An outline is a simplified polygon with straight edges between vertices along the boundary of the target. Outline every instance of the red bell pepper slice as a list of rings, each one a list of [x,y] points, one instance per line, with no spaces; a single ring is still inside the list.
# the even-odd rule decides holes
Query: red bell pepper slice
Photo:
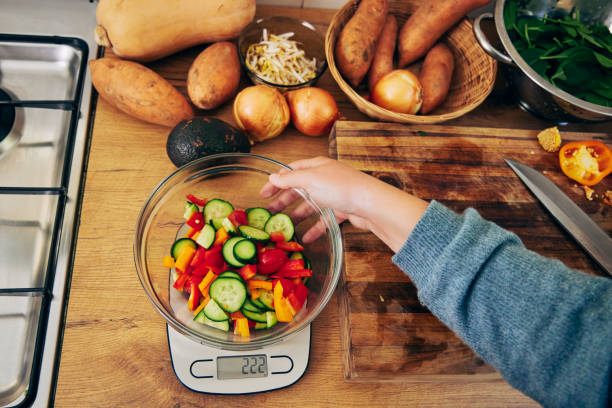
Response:
[[[295,287],[294,293],[298,300],[299,300],[303,303],[306,299],[308,295],[309,291],[307,287],[303,283],[299,282]]]
[[[177,279],[175,281],[173,285],[174,288],[180,291],[182,291],[184,287],[185,283],[189,277],[189,275],[185,273],[184,273],[180,275],[179,275]]]
[[[251,279],[257,272],[257,266],[255,265],[248,264],[243,267],[238,270],[238,271],[242,277],[245,281]]]
[[[218,267],[218,268],[222,267],[225,262],[222,255],[222,246],[214,246],[207,250],[204,256],[204,260],[205,264],[214,267]]]
[[[281,249],[285,251],[292,251],[296,252],[297,251],[303,251],[304,247],[297,242],[293,241],[289,242],[281,241],[277,242],[276,243],[276,248]]]
[[[205,206],[208,200],[206,199],[200,199],[191,194],[187,194],[186,198],[192,203],[197,205],[199,206]]]
[[[285,238],[282,232],[277,231],[270,233],[270,241],[274,242],[276,243],[285,241]]]
[[[246,211],[242,210],[234,210],[228,217],[234,226],[245,225],[249,224],[248,223],[247,218]]]
[[[187,224],[188,225],[196,231],[200,231],[202,229],[204,225],[204,221],[202,213],[198,211],[195,211],[186,222]]]
[[[298,270],[289,270],[282,272],[278,272],[271,275],[270,276],[270,277],[275,278],[285,278],[289,279],[298,278],[308,277],[312,276],[312,270],[308,269],[300,269]]]
[[[287,303],[293,315],[297,314],[301,309],[304,303],[300,301],[295,294],[296,293],[290,293],[287,297]]]
[[[199,282],[196,283],[193,279],[190,284],[190,295],[188,301],[188,309],[191,311],[195,310],[199,305],[199,301],[201,296],[201,292],[198,286]]]
[[[258,269],[259,273],[266,275],[273,273],[280,269],[287,261],[288,257],[285,251],[278,249],[269,249],[263,252],[259,258],[259,262]]]
[[[304,263],[303,259],[295,259],[293,260],[289,260],[280,268],[278,272],[281,273],[288,271],[305,269],[304,268]]]
[[[204,247],[199,247],[196,251],[189,265],[195,268],[196,268],[203,264],[205,260],[205,256],[206,250]]]
[[[207,275],[209,271],[212,271],[212,268],[209,266],[205,264],[202,264],[197,267],[198,268],[193,269],[192,274],[192,275],[200,277],[203,277]]]

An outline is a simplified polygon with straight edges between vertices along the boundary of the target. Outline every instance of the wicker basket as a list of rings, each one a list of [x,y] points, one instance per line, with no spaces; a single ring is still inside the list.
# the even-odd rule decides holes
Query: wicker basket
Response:
[[[330,24],[326,35],[325,48],[326,56],[330,72],[342,90],[359,110],[370,117],[378,120],[402,123],[430,124],[437,123],[457,118],[474,109],[481,104],[493,89],[497,68],[497,62],[485,53],[476,41],[472,29],[472,24],[465,18],[448,31],[441,39],[451,50],[455,58],[455,68],[448,95],[445,101],[428,115],[415,115],[396,113],[373,104],[360,95],[367,93],[365,82],[357,89],[352,88],[339,72],[334,59],[334,50],[337,38],[345,24],[353,15],[360,0],[350,0],[335,14]],[[411,14],[423,0],[389,0],[389,12],[397,18],[399,30]],[[422,60],[407,68],[418,74]]]

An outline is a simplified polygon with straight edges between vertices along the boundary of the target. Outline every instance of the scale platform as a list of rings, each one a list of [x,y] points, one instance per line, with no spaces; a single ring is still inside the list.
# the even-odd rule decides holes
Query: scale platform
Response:
[[[194,341],[167,325],[168,342],[173,369],[180,382],[189,389],[197,392],[215,394],[248,394],[275,390],[289,386],[297,382],[304,374],[308,365],[310,350],[311,324],[285,341],[259,349],[244,351],[222,350],[210,347]]]

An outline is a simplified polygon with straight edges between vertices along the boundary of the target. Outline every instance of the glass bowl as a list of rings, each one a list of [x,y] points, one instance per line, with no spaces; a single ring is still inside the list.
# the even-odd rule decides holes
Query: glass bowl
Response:
[[[244,29],[238,39],[238,52],[241,63],[251,81],[257,85],[264,84],[272,86],[283,92],[314,85],[325,71],[327,67],[325,52],[325,42],[324,35],[311,24],[307,22],[285,17],[271,17],[269,18],[260,18],[255,20]],[[276,34],[281,34],[289,32],[293,32],[294,36],[290,38],[300,43],[301,47],[305,52],[305,56],[310,59],[314,57],[317,62],[317,69],[315,77],[308,81],[299,84],[291,85],[284,85],[270,82],[260,77],[248,67],[245,62],[245,57],[247,50],[250,45],[261,41],[264,27],[269,33]]]
[[[265,207],[273,199],[264,199],[259,194],[260,189],[268,180],[268,175],[290,167],[263,156],[240,153],[229,153],[209,156],[190,162],[172,173],[156,187],[142,209],[137,223],[134,244],[135,263],[139,279],[149,299],[168,324],[182,334],[200,343],[220,349],[239,350],[256,349],[282,341],[303,329],[322,311],[331,297],[339,279],[342,261],[342,244],[337,222],[331,210],[321,208],[304,192],[298,189],[299,198],[282,212],[290,214],[300,203],[307,203],[313,210],[313,214],[294,225],[298,239],[320,219],[327,227],[325,234],[315,241],[305,245],[304,255],[311,261],[313,274],[308,283],[309,293],[306,304],[289,323],[279,323],[269,329],[252,331],[249,339],[216,329],[193,321],[193,313],[187,309],[187,296],[172,287],[170,269],[163,266],[163,257],[170,254],[171,245],[178,237],[183,235],[185,221],[183,217],[187,193],[200,198],[221,198],[233,204],[236,209],[244,209],[252,207]]]

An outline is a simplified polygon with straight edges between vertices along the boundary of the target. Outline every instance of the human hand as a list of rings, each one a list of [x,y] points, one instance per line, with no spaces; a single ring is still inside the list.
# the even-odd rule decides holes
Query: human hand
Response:
[[[260,194],[265,197],[270,197],[277,193],[280,194],[269,204],[269,209],[274,212],[282,211],[286,207],[299,198],[299,194],[290,187],[303,189],[308,192],[311,198],[323,207],[332,209],[339,223],[347,219],[355,226],[362,229],[368,229],[367,220],[360,215],[359,200],[356,186],[366,186],[369,181],[370,177],[342,163],[323,157],[301,160],[289,164],[295,170],[291,171],[284,170],[270,176],[270,181],[262,189]],[[303,237],[304,242],[312,242],[325,232],[325,224],[320,220]],[[299,221],[309,216],[314,210],[306,203],[302,203],[291,215],[294,220]]]
[[[270,197],[278,193],[268,207],[274,212],[281,211],[299,197],[298,193],[289,188],[297,188],[305,190],[319,205],[332,209],[340,222],[348,219],[355,227],[372,231],[395,251],[399,249],[414,227],[427,207],[427,203],[347,165],[323,156],[291,163],[292,171],[284,171],[270,175],[269,181],[261,190],[261,196]],[[302,238],[304,242],[311,242],[325,232],[325,225],[319,221]],[[306,218],[313,210],[305,203],[296,208],[291,215],[296,221]]]

